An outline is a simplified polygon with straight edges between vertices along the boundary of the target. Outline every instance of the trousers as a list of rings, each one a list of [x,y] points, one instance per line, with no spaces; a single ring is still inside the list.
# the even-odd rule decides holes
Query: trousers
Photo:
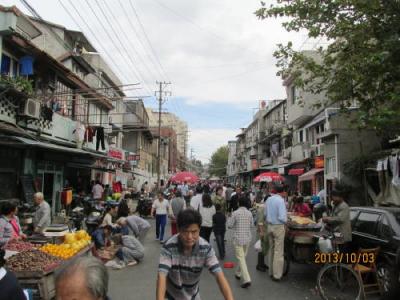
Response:
[[[247,266],[246,257],[248,252],[249,246],[249,244],[245,245],[235,245],[235,255],[238,261],[238,266],[236,270],[236,275],[242,278],[243,282],[244,283],[251,282],[250,274],[249,274]]]
[[[268,235],[269,248],[268,251],[268,259],[269,275],[274,277],[276,279],[281,279],[283,273],[284,261],[284,247],[285,229],[285,225],[275,225],[269,224],[267,233]]]
[[[105,150],[104,132],[104,128],[102,127],[98,127],[96,130],[96,151],[100,150],[99,149],[100,143],[101,143],[102,150]]]
[[[160,240],[161,241],[163,241],[164,237],[165,228],[167,221],[167,215],[165,214],[159,214],[157,215],[156,216],[156,238]]]
[[[209,227],[201,226],[200,231],[200,236],[208,242],[210,242],[210,236],[212,231],[212,227]]]
[[[215,233],[214,231],[214,234],[216,241],[219,254],[220,259],[224,259],[225,255],[225,247],[224,234],[222,233]]]

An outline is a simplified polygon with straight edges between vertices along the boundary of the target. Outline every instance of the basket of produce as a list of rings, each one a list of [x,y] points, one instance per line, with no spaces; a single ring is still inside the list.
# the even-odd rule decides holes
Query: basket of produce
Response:
[[[311,231],[320,231],[322,227],[322,225],[318,223],[317,223],[311,219],[306,217],[296,216],[290,216],[288,224],[288,228],[291,230]]]
[[[42,276],[55,270],[59,265],[61,261],[60,259],[56,257],[38,250],[28,250],[14,255],[7,260],[6,264],[6,268],[13,272],[17,273],[17,277],[29,277]]]

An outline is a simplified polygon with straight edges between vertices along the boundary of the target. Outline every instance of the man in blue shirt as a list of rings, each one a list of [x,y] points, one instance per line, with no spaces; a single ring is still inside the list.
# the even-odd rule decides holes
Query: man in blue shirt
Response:
[[[265,207],[265,215],[268,225],[267,234],[269,242],[268,258],[269,274],[274,281],[280,281],[283,273],[284,259],[284,249],[285,227],[287,220],[287,212],[284,198],[285,194],[283,185],[278,184],[274,186],[275,194],[268,198]]]

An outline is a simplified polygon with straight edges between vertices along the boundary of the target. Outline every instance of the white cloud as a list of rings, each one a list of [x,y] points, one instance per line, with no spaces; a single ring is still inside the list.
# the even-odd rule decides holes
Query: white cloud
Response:
[[[191,129],[189,139],[189,143],[194,150],[194,156],[198,159],[207,164],[212,154],[217,148],[221,146],[226,145],[229,140],[234,140],[236,135],[240,132],[240,130],[228,129]],[[188,152],[190,155],[190,150]]]

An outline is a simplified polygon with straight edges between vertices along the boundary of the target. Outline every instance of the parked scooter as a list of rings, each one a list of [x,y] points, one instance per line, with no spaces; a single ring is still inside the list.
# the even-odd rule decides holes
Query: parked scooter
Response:
[[[88,197],[87,197],[83,199],[84,207],[84,211],[86,216],[85,221],[86,228],[88,233],[91,234],[100,225],[103,219],[105,210],[103,206],[100,205],[95,201]]]
[[[152,204],[153,201],[149,198],[145,198],[144,195],[141,195],[138,201],[136,212],[139,212],[139,214],[141,217],[145,217],[150,216],[151,212]]]

